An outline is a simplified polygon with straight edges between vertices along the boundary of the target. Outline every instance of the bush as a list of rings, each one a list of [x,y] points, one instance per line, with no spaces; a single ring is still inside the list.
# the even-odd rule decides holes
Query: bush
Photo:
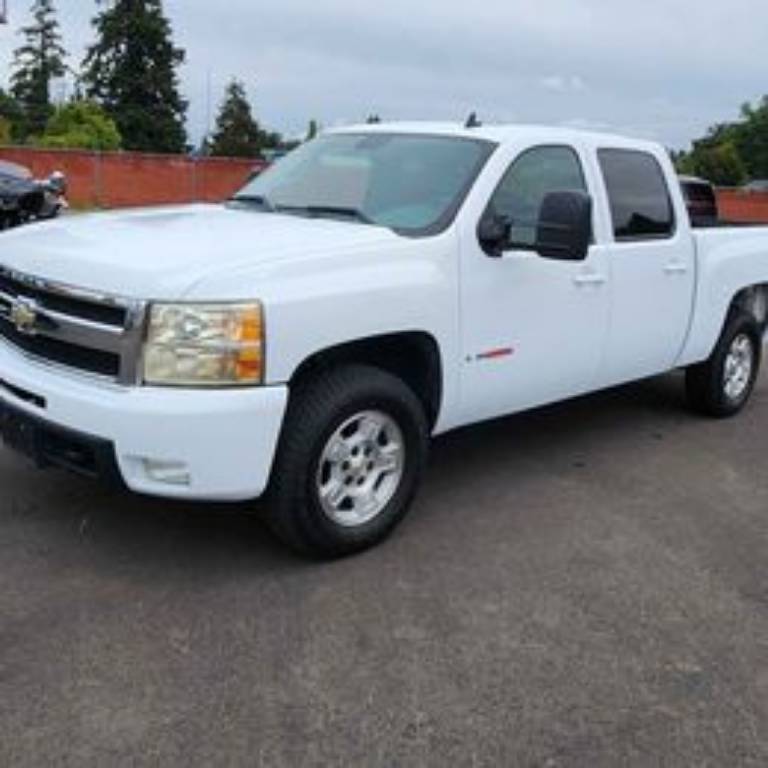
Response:
[[[36,143],[40,146],[48,148],[68,148],[107,151],[121,149],[121,136],[114,121],[110,119],[99,105],[88,101],[73,101],[58,108],[48,122],[45,133]]]

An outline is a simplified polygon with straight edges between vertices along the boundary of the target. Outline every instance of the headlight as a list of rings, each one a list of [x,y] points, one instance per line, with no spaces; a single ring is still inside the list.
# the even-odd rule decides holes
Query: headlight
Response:
[[[260,384],[263,378],[263,314],[261,304],[255,302],[238,304],[152,304],[144,353],[144,381],[148,384],[180,386],[240,386]]]

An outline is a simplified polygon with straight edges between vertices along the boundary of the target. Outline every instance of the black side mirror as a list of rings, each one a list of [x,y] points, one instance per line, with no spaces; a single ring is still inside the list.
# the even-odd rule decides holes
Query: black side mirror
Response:
[[[56,194],[62,195],[65,194],[67,187],[67,180],[65,174],[59,171],[55,171],[46,180],[49,190]]]
[[[592,239],[592,199],[587,193],[574,191],[564,191],[548,193],[542,202],[537,229],[536,250],[543,258],[570,261],[580,261],[586,259]]]
[[[497,258],[501,257],[505,249],[509,244],[511,232],[511,225],[508,218],[495,213],[489,210],[483,215],[478,225],[478,239],[482,248],[488,256]]]

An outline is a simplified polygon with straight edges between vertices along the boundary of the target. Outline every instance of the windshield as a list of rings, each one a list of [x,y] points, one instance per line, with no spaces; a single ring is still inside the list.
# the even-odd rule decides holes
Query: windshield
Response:
[[[9,176],[18,179],[31,179],[32,175],[31,171],[23,166],[7,161],[0,160],[0,175]]]
[[[247,184],[233,199],[244,204],[254,204],[265,210],[311,216],[345,219],[388,227],[404,234],[417,236],[437,233],[449,226],[476,177],[495,147],[491,142],[464,138],[372,133],[368,134],[331,134],[308,142]]]

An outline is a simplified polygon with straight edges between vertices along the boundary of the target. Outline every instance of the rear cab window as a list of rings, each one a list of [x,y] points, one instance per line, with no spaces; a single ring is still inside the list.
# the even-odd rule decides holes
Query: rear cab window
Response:
[[[655,155],[639,150],[613,149],[599,149],[598,159],[607,190],[615,241],[620,242],[665,239],[673,237],[676,230],[675,212],[664,172]]]

